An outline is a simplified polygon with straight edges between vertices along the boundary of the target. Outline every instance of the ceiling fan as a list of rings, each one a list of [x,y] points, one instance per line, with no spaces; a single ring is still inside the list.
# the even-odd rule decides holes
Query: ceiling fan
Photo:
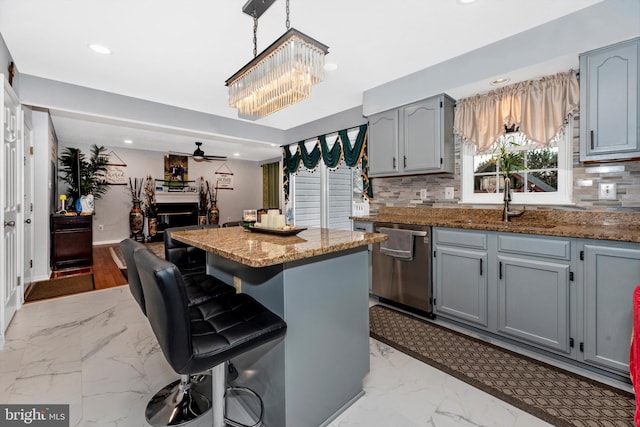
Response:
[[[203,161],[220,160],[224,160],[228,158],[226,156],[210,155],[206,155],[201,148],[202,142],[195,142],[196,148],[193,154],[183,153],[174,153],[177,154],[184,155],[192,157],[196,161]]]

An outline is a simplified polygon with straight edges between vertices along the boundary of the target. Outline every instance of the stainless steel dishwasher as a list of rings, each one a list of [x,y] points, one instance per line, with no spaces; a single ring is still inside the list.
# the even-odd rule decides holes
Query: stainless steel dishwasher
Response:
[[[409,260],[402,260],[385,254],[380,251],[380,243],[373,245],[372,260],[372,293],[380,298],[384,302],[397,303],[420,311],[432,318],[431,249],[431,230],[429,226],[424,226],[384,223],[375,223],[375,231],[379,233],[381,228],[394,228],[414,231],[413,252],[413,258]]]

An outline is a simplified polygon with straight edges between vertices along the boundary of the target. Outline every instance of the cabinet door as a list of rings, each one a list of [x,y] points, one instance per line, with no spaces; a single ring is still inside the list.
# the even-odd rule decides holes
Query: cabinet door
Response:
[[[585,361],[626,374],[629,374],[629,348],[633,322],[632,296],[634,288],[640,284],[640,250],[592,245],[584,245],[585,269],[585,304],[584,357]]]
[[[435,261],[435,273],[436,303],[433,310],[439,315],[456,319],[484,328],[488,327],[487,314],[487,252],[447,247],[443,246],[436,246]]]
[[[638,65],[638,51],[640,47],[640,38],[634,41],[620,44],[584,55],[580,59],[581,73],[584,69],[584,80],[581,85],[581,110],[585,112],[582,116],[581,135],[581,160],[599,160],[628,158],[640,156],[640,131],[638,127],[639,104]]]
[[[442,141],[440,121],[441,113],[441,99],[437,97],[407,106],[402,109],[402,115],[403,131],[401,137],[404,150],[402,161],[402,169],[406,172],[416,172],[440,169],[442,160]]]
[[[570,353],[569,338],[570,331],[569,286],[569,264],[564,262],[553,262],[498,255],[498,333],[564,353]]]
[[[397,174],[399,172],[398,151],[398,111],[394,110],[372,116],[369,121],[368,151],[369,161],[369,176]]]

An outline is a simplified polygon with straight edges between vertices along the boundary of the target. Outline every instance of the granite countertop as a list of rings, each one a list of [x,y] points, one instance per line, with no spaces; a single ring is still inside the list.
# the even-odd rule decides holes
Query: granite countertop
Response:
[[[508,232],[577,238],[633,242],[640,242],[640,213],[630,212],[593,212],[549,210],[527,210],[522,216],[514,218],[508,223],[504,223],[501,218],[503,211],[496,209],[437,208],[394,207],[381,207],[378,216],[352,217],[350,219],[365,221],[398,223],[414,225],[425,225],[454,228]]]
[[[332,230],[321,228],[310,228],[292,236],[281,236],[248,231],[241,227],[231,227],[227,228],[212,228],[184,231],[172,233],[173,237],[180,241],[250,267],[264,267],[341,251],[383,241],[387,239],[386,235],[353,231]]]

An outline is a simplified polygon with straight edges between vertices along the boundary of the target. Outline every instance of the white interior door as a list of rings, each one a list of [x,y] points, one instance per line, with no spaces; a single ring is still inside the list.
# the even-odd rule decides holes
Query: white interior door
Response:
[[[20,284],[22,251],[20,240],[22,228],[20,224],[22,218],[20,211],[22,173],[21,160],[22,155],[21,140],[21,127],[20,122],[21,114],[17,97],[3,76],[2,81],[3,87],[2,106],[2,147],[0,157],[0,164],[2,168],[2,184],[0,184],[0,203],[2,210],[3,237],[0,243],[0,270],[2,278],[1,306],[2,316],[1,340],[0,344],[4,343],[4,332],[7,328],[20,303],[21,299],[19,292],[21,288]]]
[[[33,176],[34,170],[33,166],[34,162],[33,150],[32,127],[31,123],[23,120],[23,143],[24,147],[23,164],[23,194],[24,194],[22,206],[23,218],[23,239],[22,239],[24,250],[22,284],[23,290],[32,282],[33,274],[33,243]],[[23,297],[24,292],[20,293]]]

